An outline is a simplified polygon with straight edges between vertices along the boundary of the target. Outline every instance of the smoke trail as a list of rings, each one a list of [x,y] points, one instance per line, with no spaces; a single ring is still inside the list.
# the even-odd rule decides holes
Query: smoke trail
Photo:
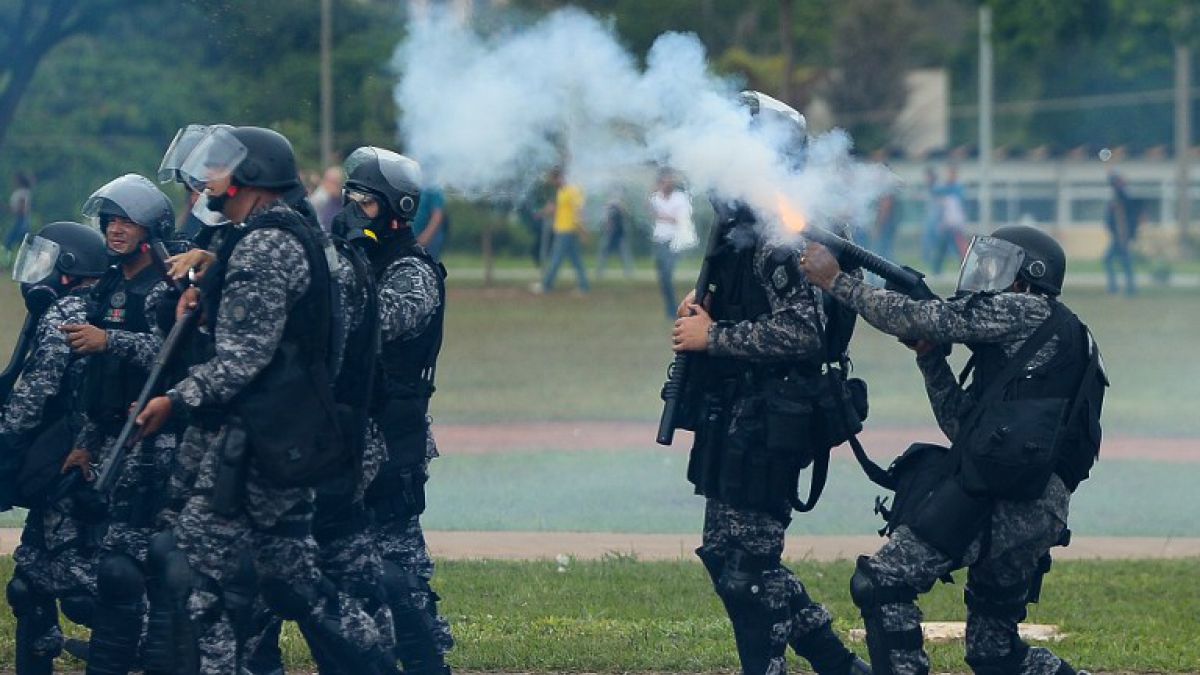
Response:
[[[762,214],[775,215],[780,193],[818,224],[833,219],[860,225],[869,221],[873,201],[892,186],[891,174],[882,168],[852,161],[850,137],[838,130],[813,139],[805,169],[795,172],[780,157],[784,139],[750,123],[750,114],[736,103],[736,86],[709,71],[703,44],[692,34],[666,33],[657,38],[647,56],[645,69],[618,43],[611,26],[579,10],[560,10],[525,28],[482,35],[443,13],[412,21],[409,36],[397,50],[396,61],[402,75],[396,90],[406,151],[437,167],[438,182],[474,197],[516,192],[557,164],[565,166],[568,178],[590,191],[610,188],[633,176],[642,181],[649,165],[669,165],[684,173],[693,193],[745,201]]]

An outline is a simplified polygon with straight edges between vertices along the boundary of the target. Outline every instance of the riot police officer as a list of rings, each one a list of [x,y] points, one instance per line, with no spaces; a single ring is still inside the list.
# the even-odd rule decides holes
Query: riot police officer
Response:
[[[89,354],[81,400],[86,421],[75,448],[88,457],[98,457],[114,443],[127,417],[129,404],[138,397],[163,341],[154,331],[159,311],[173,312],[166,280],[152,258],[151,245],[168,239],[175,219],[170,201],[151,181],[133,173],[115,179],[95,191],[83,206],[84,216],[97,219],[113,263],[89,294],[87,323],[63,326],[75,354]],[[145,608],[144,568],[150,539],[156,530],[156,516],[165,501],[166,479],[174,458],[176,435],[168,430],[143,440],[128,460],[114,493],[97,570],[98,593],[94,626],[89,644],[87,673],[121,675],[132,670],[140,639]]]
[[[20,379],[6,396],[0,418],[0,453],[11,493],[0,496],[5,508],[14,503],[30,508],[19,545],[14,553],[15,572],[7,587],[7,601],[16,619],[16,672],[23,674],[52,673],[52,660],[61,650],[63,637],[58,625],[57,598],[64,614],[77,623],[91,624],[95,586],[96,545],[90,527],[73,515],[74,500],[70,497],[56,503],[47,502],[60,466],[83,464],[86,458],[73,455],[63,462],[75,433],[72,412],[78,408],[72,397],[79,388],[85,361],[74,355],[60,326],[86,322],[87,289],[108,267],[104,236],[94,229],[75,222],[54,222],[35,235],[27,235],[14,263],[13,278],[21,284],[28,310],[37,319],[27,355],[20,355]],[[38,466],[49,470],[48,481]]]
[[[1028,673],[1072,675],[1075,669],[1047,649],[1028,645],[1018,636],[1018,625],[1035,596],[1050,548],[1064,541],[1070,495],[1089,472],[1099,447],[1099,400],[1107,383],[1096,346],[1085,326],[1059,300],[1067,266],[1063,249],[1052,237],[1030,226],[1009,226],[974,240],[964,260],[957,295],[951,300],[914,300],[845,275],[826,249],[813,245],[801,261],[808,277],[877,328],[912,344],[938,424],[953,444],[942,459],[928,463],[929,471],[942,472],[934,490],[891,518],[892,538],[874,556],[859,558],[850,593],[863,616],[875,673],[928,673],[930,663],[923,649],[917,596],[954,569],[968,568],[965,601],[968,608],[966,658],[974,672],[989,675]],[[964,343],[973,353],[968,372],[956,378],[938,344]]]
[[[255,586],[245,584],[239,551],[249,551],[258,592],[272,611],[299,624],[309,642],[349,672],[378,672],[365,656],[374,645],[359,642],[353,628],[373,621],[318,571],[311,531],[313,487],[334,472],[349,469],[350,460],[338,432],[332,381],[340,335],[333,320],[338,292],[328,261],[334,257],[301,215],[287,204],[284,196],[299,185],[293,150],[285,137],[267,128],[211,126],[178,168],[192,189],[205,192],[206,206],[229,220],[210,241],[216,258],[204,274],[200,294],[190,290],[179,302],[183,309],[201,300],[203,334],[211,336],[207,359],[189,369],[189,375],[148,405],[139,420],[150,434],[174,414],[186,414],[188,425],[180,444],[178,461],[194,466],[194,484],[172,531],[183,560],[167,536],[151,543],[151,557],[169,567],[190,566],[192,575],[163,572],[169,581],[195,579],[186,616],[179,619],[196,635],[193,644],[179,644],[179,651],[198,651],[201,673],[237,672],[242,646],[251,635]]]
[[[364,247],[378,286],[381,339],[371,410],[372,421],[379,427],[387,447],[387,460],[366,493],[366,504],[373,516],[372,535],[382,548],[384,583],[395,623],[397,652],[406,673],[444,673],[444,655],[454,645],[448,623],[436,613],[437,596],[428,584],[434,571],[418,518],[424,509],[428,462],[438,454],[427,415],[441,343],[445,311],[445,268],[417,244],[410,224],[417,211],[422,182],[420,166],[411,159],[381,148],[361,147],[346,158],[345,210],[335,218],[333,230]]]
[[[769,244],[759,231],[757,216],[745,205],[714,202],[722,232],[720,243],[709,262],[714,290],[704,308],[696,304],[694,291],[680,306],[673,333],[674,350],[703,354],[693,408],[696,435],[687,473],[697,493],[707,497],[702,546],[696,551],[708,571],[732,623],[743,672],[749,675],[784,672],[788,644],[821,675],[865,672],[868,666],[851,653],[832,630],[830,613],[810,597],[801,582],[781,563],[785,532],[790,521],[800,470],[813,458],[815,440],[812,404],[826,351],[823,334],[827,316],[820,299],[795,265],[795,251]],[[790,136],[793,140],[787,161],[801,162],[806,134],[804,117],[785,105],[758,92],[745,92],[742,101],[750,110],[755,123],[779,138]]]

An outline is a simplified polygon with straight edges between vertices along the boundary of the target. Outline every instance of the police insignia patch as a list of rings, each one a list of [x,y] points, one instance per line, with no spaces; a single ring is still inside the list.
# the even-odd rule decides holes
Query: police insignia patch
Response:
[[[245,302],[240,299],[231,302],[230,311],[231,318],[236,322],[240,323],[247,318],[248,312]]]
[[[790,279],[785,267],[781,265],[776,267],[775,271],[772,273],[771,278],[772,283],[777,291],[782,291],[788,286]]]
[[[113,293],[110,299],[110,305],[114,308],[120,308],[124,307],[127,301],[126,294],[122,291],[118,291]]]

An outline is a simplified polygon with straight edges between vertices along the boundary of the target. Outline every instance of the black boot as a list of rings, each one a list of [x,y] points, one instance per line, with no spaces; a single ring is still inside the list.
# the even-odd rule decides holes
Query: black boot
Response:
[[[138,648],[141,636],[145,605],[139,602],[132,604],[98,604],[95,613],[96,620],[93,627],[89,644],[86,675],[126,675],[137,667]]]

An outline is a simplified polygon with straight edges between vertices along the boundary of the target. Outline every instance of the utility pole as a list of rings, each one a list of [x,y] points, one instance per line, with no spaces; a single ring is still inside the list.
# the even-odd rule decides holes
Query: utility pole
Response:
[[[334,163],[333,150],[333,90],[331,54],[332,46],[332,0],[321,0],[320,55],[320,150],[322,169],[330,166]]]
[[[993,140],[993,62],[992,39],[992,9],[985,5],[980,7],[979,20],[980,39],[979,52],[979,185],[978,193],[979,205],[979,227],[984,234],[992,230],[991,176]]]
[[[793,12],[793,0],[779,0],[779,21],[781,48],[781,52],[783,60],[783,71],[779,98],[790,105],[794,105],[792,87],[794,63],[794,44],[793,33],[794,29]]]
[[[1175,47],[1175,124],[1174,139],[1176,199],[1176,220],[1181,241],[1190,241],[1190,215],[1191,207],[1189,170],[1192,132],[1191,125],[1191,65],[1190,48],[1179,42]]]

